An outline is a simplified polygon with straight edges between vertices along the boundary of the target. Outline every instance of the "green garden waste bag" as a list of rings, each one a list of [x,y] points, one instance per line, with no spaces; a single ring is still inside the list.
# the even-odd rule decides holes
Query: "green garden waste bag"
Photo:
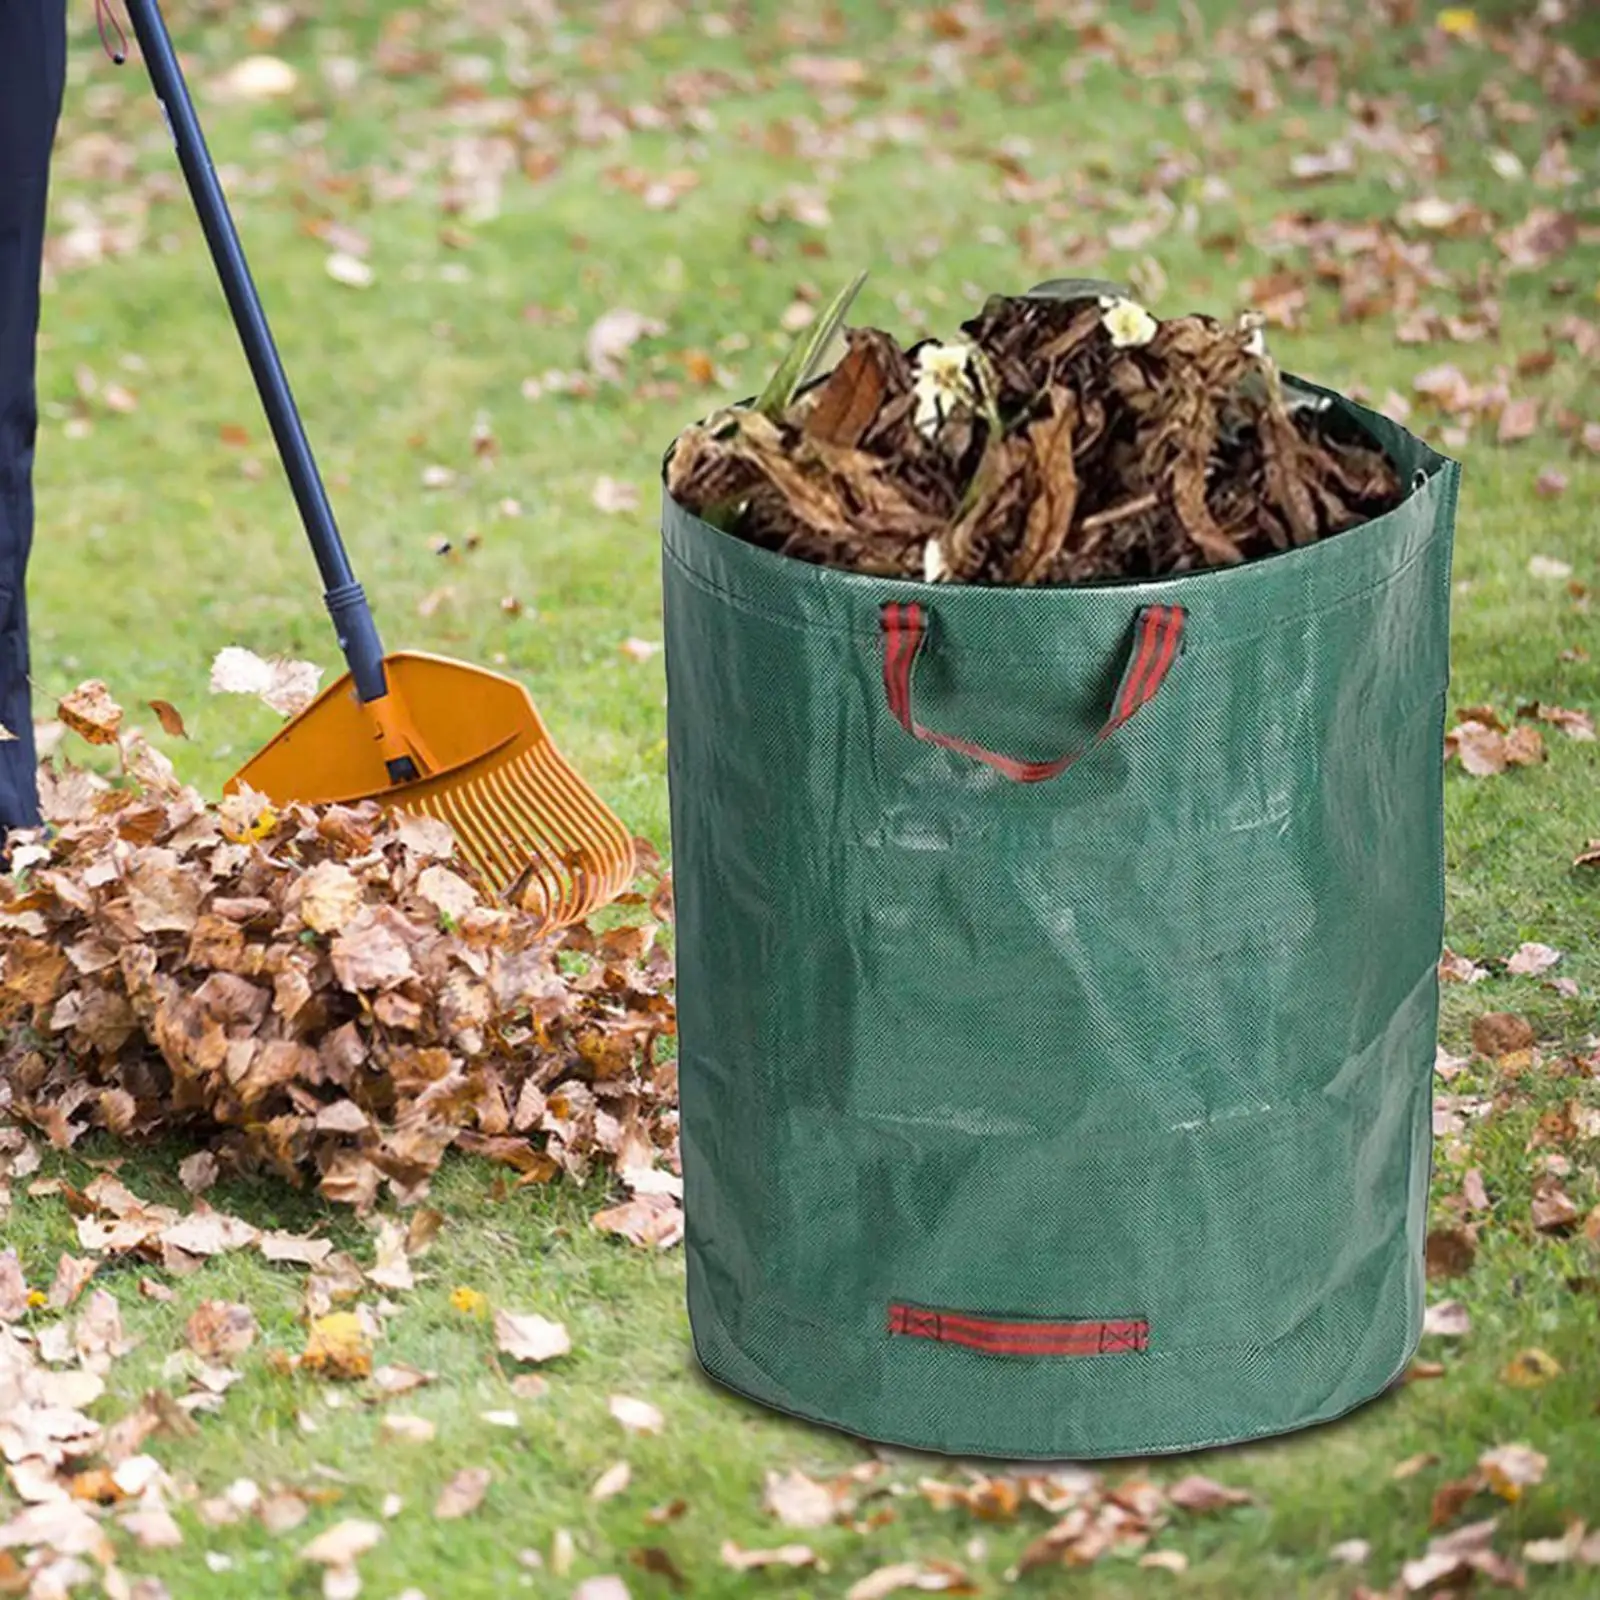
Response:
[[[1397,510],[1323,542],[1228,570],[1088,588],[982,588],[885,581],[786,559],[724,534],[667,499],[662,522],[689,1308],[698,1359],[720,1383],[778,1409],[880,1441],[962,1454],[1066,1459],[1182,1450],[1276,1433],[1341,1415],[1395,1381],[1420,1338],[1442,904],[1442,784],[1450,557],[1459,468],[1385,418],[1303,383],[1377,438],[1412,488]]]

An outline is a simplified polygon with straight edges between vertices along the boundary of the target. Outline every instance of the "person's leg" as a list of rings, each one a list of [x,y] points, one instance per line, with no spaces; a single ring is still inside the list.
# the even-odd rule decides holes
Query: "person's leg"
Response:
[[[62,95],[65,70],[65,0],[0,0],[0,722],[15,738],[0,742],[0,829],[38,822],[30,691],[25,589],[26,565],[32,537],[32,466],[37,420],[35,354],[49,156]]]

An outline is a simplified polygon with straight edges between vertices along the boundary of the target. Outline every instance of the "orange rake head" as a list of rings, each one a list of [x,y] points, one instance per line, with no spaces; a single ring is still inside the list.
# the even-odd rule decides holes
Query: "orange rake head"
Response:
[[[559,927],[578,922],[625,890],[636,872],[633,844],[627,829],[557,751],[526,689],[508,677],[434,655],[402,651],[382,658],[389,692],[379,700],[361,703],[349,673],[329,687],[229,781],[229,791],[247,786],[278,803],[352,803],[368,799],[440,819],[452,828],[464,853],[502,896]],[[396,783],[390,774],[413,769],[418,775]]]

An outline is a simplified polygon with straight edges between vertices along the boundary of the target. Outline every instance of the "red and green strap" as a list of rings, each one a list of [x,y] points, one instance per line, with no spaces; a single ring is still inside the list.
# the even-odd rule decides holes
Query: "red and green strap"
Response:
[[[1083,1321],[1061,1321],[1002,1319],[893,1302],[889,1308],[889,1334],[960,1345],[988,1354],[1022,1357],[1084,1357],[1140,1353],[1149,1347],[1149,1323],[1143,1319],[1118,1319]]]
[[[930,729],[915,719],[912,699],[914,666],[930,632],[926,609],[918,602],[891,602],[881,608],[881,623],[884,643],[883,680],[890,711],[907,732],[924,741],[981,761],[1016,782],[1037,782],[1054,778],[1130,719],[1157,695],[1181,648],[1186,619],[1184,608],[1162,604],[1139,611],[1127,668],[1118,687],[1109,716],[1091,743],[1054,760],[1030,761],[1007,756],[960,737]]]

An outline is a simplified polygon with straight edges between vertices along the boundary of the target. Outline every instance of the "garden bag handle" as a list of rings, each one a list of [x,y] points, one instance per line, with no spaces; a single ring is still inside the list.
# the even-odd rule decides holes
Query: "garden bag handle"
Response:
[[[913,707],[914,667],[930,632],[931,620],[923,604],[914,602],[884,604],[880,613],[883,647],[883,682],[890,711],[903,728],[918,739],[978,760],[1015,782],[1026,783],[1045,781],[1059,775],[1127,722],[1159,693],[1181,649],[1187,616],[1182,607],[1159,605],[1143,608],[1138,614],[1128,659],[1105,722],[1090,743],[1052,760],[1032,761],[1008,756],[963,738],[933,730],[917,720]]]
[[[322,578],[326,602],[361,703],[382,699],[387,693],[382,647],[365,593],[355,578],[174,48],[156,0],[126,0],[127,10],[174,145]]]

